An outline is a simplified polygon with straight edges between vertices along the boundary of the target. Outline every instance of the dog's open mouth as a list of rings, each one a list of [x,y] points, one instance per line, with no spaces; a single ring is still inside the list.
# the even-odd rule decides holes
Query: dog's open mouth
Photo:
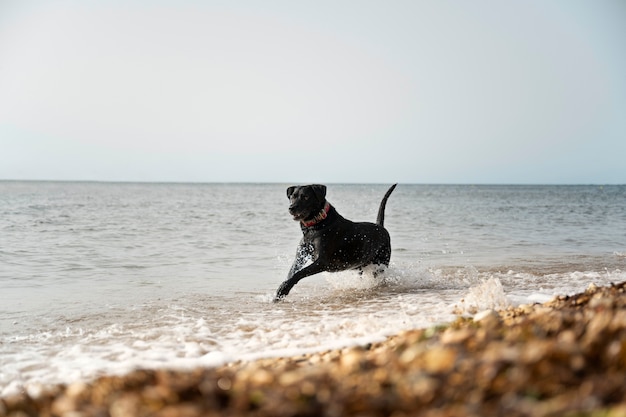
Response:
[[[307,217],[307,215],[301,211],[290,209],[289,212],[292,217],[294,221],[301,221],[306,219]]]
[[[300,213],[292,213],[290,212],[294,221],[300,221],[304,219],[304,215]]]

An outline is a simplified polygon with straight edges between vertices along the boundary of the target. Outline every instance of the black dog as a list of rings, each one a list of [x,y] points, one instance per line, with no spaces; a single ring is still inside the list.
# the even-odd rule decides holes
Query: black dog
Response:
[[[388,266],[391,254],[390,235],[383,226],[385,208],[387,200],[397,184],[393,184],[389,189],[381,201],[376,224],[365,222],[356,223],[344,218],[326,200],[326,186],[322,185],[292,186],[287,189],[287,195],[290,201],[289,211],[295,221],[300,221],[303,237],[299,245],[295,259],[287,278],[279,287],[274,301],[279,301],[287,295],[295,284],[304,278],[324,271],[335,272],[350,269],[358,269],[370,265],[383,265]],[[306,260],[312,260],[311,264],[305,267]]]

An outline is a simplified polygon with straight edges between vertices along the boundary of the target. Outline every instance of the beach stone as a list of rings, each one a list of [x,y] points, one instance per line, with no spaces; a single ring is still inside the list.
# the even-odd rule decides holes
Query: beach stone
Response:
[[[58,415],[63,416],[77,409],[77,403],[75,398],[65,395],[63,395],[55,400],[52,404],[51,409],[54,414]]]
[[[424,369],[430,373],[443,373],[451,371],[454,368],[457,355],[456,351],[452,348],[444,347],[445,348],[430,349],[425,352],[424,357]]]
[[[198,417],[203,415],[202,408],[193,404],[186,403],[180,404],[167,406],[157,412],[158,417]]]
[[[111,417],[131,417],[139,415],[139,408],[141,403],[138,395],[133,393],[129,393],[124,395],[117,399],[113,400],[109,410]]]
[[[218,379],[217,384],[218,388],[219,388],[224,391],[227,391],[231,389],[232,385],[232,380],[228,377],[222,377]]]
[[[468,328],[457,330],[450,328],[445,331],[442,335],[440,339],[442,343],[446,345],[451,344],[460,344],[465,342],[472,337],[474,333],[471,329],[466,329]]]
[[[473,320],[476,322],[484,321],[485,322],[490,319],[494,319],[499,320],[499,316],[495,311],[491,309],[487,309],[477,313],[473,316]]]
[[[409,398],[413,397],[418,399],[422,403],[430,403],[434,399],[437,390],[440,386],[440,382],[435,378],[423,373],[417,373],[409,374],[402,386],[406,387],[400,390],[405,397]]]
[[[279,376],[278,381],[281,386],[286,387],[291,386],[301,381],[304,377],[300,372],[294,371],[289,371],[291,372],[286,372]]]
[[[533,341],[526,344],[525,348],[521,352],[519,356],[519,360],[523,363],[530,364],[538,362],[542,360],[550,349],[550,342],[546,342],[541,340]]]
[[[250,375],[249,379],[252,384],[259,385],[268,385],[274,382],[274,374],[266,369],[258,369]]]
[[[78,398],[85,394],[88,388],[88,385],[84,382],[76,382],[71,384],[67,387],[65,391],[65,395],[71,398]]]
[[[399,357],[399,361],[403,364],[407,365],[411,363],[424,351],[424,347],[418,344],[413,344],[415,345],[410,346],[403,351]]]
[[[482,358],[487,362],[503,362],[512,363],[520,360],[520,349],[516,346],[512,346],[508,343],[500,341],[492,341],[483,349]]]
[[[578,339],[576,333],[570,329],[566,329],[561,332],[557,335],[557,341],[567,348],[570,348],[574,346]]]
[[[362,366],[364,362],[364,358],[363,353],[358,350],[352,350],[348,351],[341,356],[340,363],[342,368],[347,372],[352,372],[358,370]]]

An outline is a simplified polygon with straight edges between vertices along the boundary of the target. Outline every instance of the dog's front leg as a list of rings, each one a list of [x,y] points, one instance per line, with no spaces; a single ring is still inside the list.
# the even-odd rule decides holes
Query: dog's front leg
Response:
[[[317,261],[298,271],[294,274],[289,276],[288,279],[283,282],[278,289],[275,297],[274,302],[282,300],[299,281],[304,278],[325,271],[324,267]]]
[[[296,273],[303,268],[307,261],[310,260],[313,252],[313,247],[309,244],[301,241],[297,249],[295,258],[291,268],[288,274],[287,279],[289,279]]]
[[[278,290],[274,301],[278,301],[286,296],[290,290],[299,280],[293,281],[294,275],[301,271],[306,263],[311,258],[313,251],[313,246],[303,240],[302,240],[298,246],[295,258],[286,280],[281,285]]]

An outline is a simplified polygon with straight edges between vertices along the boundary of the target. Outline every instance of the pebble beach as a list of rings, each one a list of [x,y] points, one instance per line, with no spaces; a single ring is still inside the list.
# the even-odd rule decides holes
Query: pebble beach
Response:
[[[543,304],[523,305],[500,311],[486,310],[471,317],[463,316],[446,325],[404,332],[379,343],[294,357],[234,363],[218,368],[200,368],[190,371],[138,370],[122,376],[104,376],[88,383],[82,382],[30,390],[0,399],[0,416],[22,417],[27,416],[109,416],[113,417],[138,416],[348,416],[477,416],[496,415],[519,416],[626,416],[626,282],[605,287],[590,286],[585,292],[570,296],[561,296]]]

